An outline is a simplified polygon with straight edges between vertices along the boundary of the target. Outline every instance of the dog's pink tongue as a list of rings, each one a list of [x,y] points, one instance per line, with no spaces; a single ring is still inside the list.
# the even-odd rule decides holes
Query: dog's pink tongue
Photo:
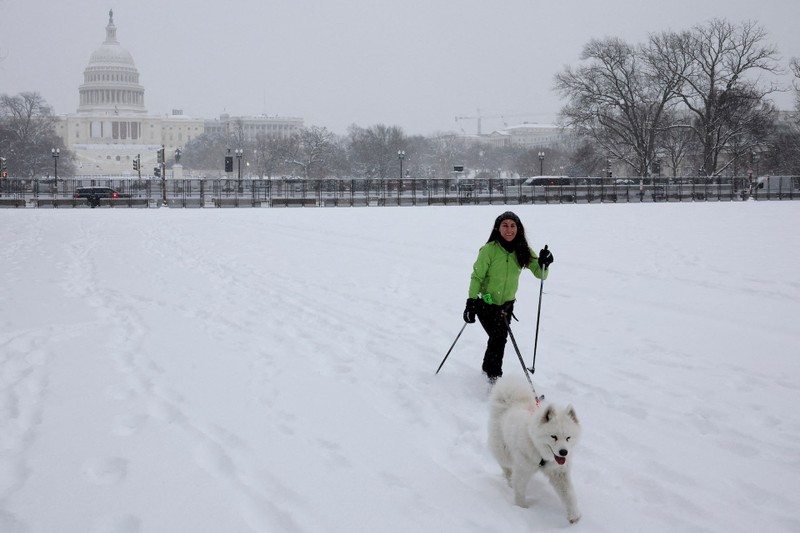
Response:
[[[556,461],[559,465],[561,465],[565,464],[566,458],[561,456],[555,455],[554,456],[554,457]]]

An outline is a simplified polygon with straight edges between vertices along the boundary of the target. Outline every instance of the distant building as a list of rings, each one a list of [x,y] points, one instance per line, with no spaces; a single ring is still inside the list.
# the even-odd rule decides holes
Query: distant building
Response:
[[[499,148],[508,147],[513,147],[527,149],[546,148],[559,146],[561,147],[569,145],[574,140],[569,129],[550,124],[525,123],[518,125],[508,126],[500,130],[496,130],[489,134],[463,134],[458,137],[468,145],[488,145]]]
[[[246,116],[232,117],[227,114],[222,114],[219,119],[204,120],[204,129],[206,133],[229,135],[248,141],[254,141],[260,135],[287,138],[303,127],[303,119],[296,117],[286,117],[262,115],[258,116]]]
[[[118,43],[113,17],[113,11],[109,11],[109,19],[106,29],[106,40],[92,54],[84,73],[84,81],[79,87],[79,106],[76,113],[61,116],[56,126],[56,133],[76,156],[76,174],[81,175],[134,175],[133,160],[140,155],[143,175],[150,174],[156,163],[156,152],[164,145],[167,161],[172,160],[176,149],[184,149],[187,142],[206,132],[221,129],[232,133],[241,124],[245,140],[251,140],[259,131],[269,135],[287,136],[303,126],[303,119],[291,117],[230,117],[223,115],[218,121],[185,116],[181,110],[174,110],[169,116],[149,115],[145,107],[144,98],[145,89],[139,82],[139,72],[130,53]]]
[[[497,130],[488,135],[488,143],[496,147],[506,147],[537,148],[561,145],[567,142],[569,138],[569,133],[565,132],[564,128],[551,124],[524,123],[519,125],[507,127],[501,130]]]

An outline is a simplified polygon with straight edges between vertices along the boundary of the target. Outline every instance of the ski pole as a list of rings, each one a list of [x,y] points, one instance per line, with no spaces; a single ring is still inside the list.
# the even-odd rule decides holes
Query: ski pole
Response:
[[[527,368],[524,363],[523,358],[517,344],[509,323],[504,320],[507,330],[512,341],[513,346],[523,369],[523,371],[532,389],[537,405],[538,405],[541,400],[544,399],[544,395],[538,396]]]
[[[538,336],[540,319],[541,311],[541,307],[543,288],[544,279],[541,279],[537,315],[536,327],[534,348],[532,366],[528,369],[531,374],[535,373],[535,366],[536,356],[538,345]],[[546,271],[548,267],[544,267],[544,271]]]
[[[436,374],[438,374],[443,365],[446,360],[463,332],[465,328],[468,323],[466,322],[465,322],[452,344],[450,348],[447,352],[444,358],[437,369]]]

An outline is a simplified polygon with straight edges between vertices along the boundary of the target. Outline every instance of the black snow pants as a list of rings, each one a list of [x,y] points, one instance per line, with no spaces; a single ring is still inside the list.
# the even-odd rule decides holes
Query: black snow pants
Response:
[[[482,369],[490,379],[503,376],[502,366],[504,351],[508,335],[508,328],[513,312],[514,300],[501,305],[483,304],[477,312],[477,316],[482,326],[488,335],[487,346],[482,365]]]

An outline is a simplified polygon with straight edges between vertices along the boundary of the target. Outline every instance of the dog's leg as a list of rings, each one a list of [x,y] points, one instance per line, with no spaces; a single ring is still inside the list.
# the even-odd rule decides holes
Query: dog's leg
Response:
[[[512,471],[511,469],[506,467],[502,467],[502,470],[505,478],[510,487],[511,485],[511,481]]]
[[[569,472],[564,470],[557,470],[548,473],[548,479],[566,508],[568,518],[571,523],[575,523],[582,517],[577,505],[577,501],[572,484]]]
[[[526,490],[530,479],[535,471],[528,466],[515,465],[511,473],[510,484],[515,494],[515,504],[526,509],[529,505],[525,497]]]

